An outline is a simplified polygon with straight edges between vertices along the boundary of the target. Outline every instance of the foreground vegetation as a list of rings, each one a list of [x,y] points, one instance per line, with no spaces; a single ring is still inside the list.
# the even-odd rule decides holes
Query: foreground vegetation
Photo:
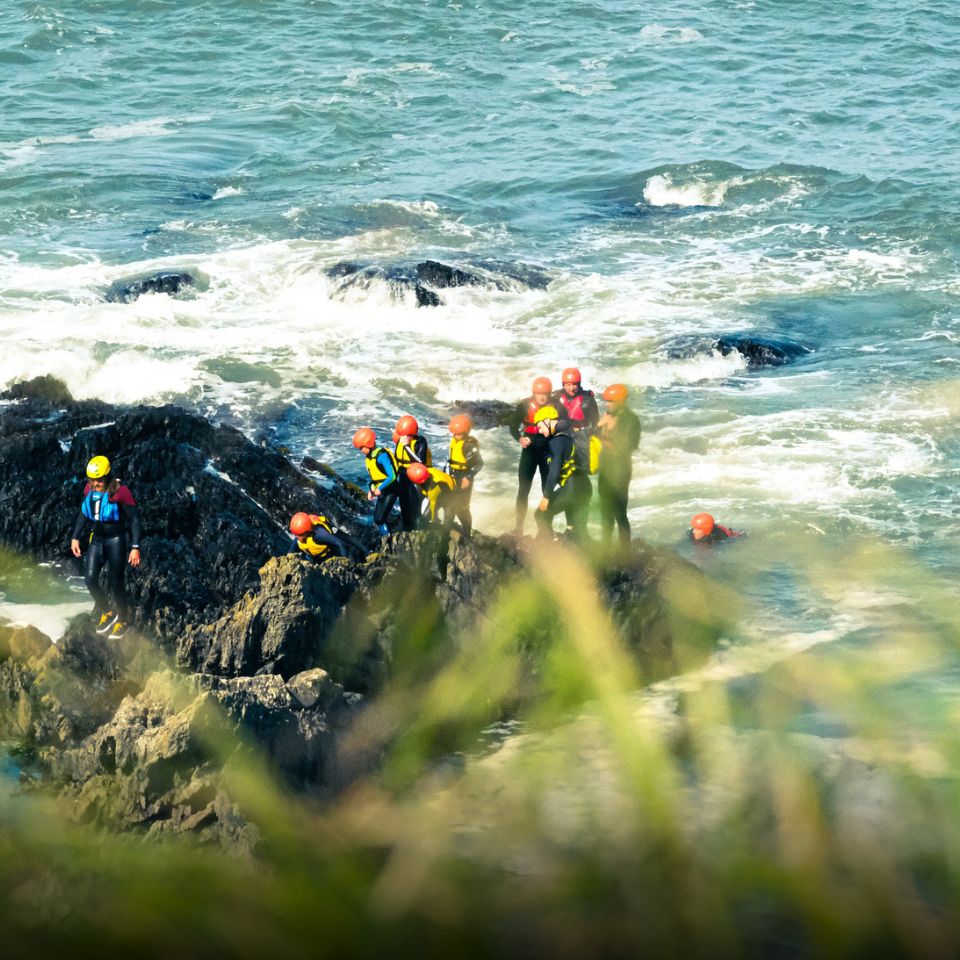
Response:
[[[369,955],[614,957],[619,956],[954,956],[960,949],[960,787],[954,699],[936,695],[937,679],[956,668],[960,618],[950,590],[886,551],[862,547],[843,557],[807,555],[803,574],[820,594],[839,600],[869,586],[894,598],[863,637],[786,656],[733,684],[705,675],[649,689],[592,589],[582,560],[566,551],[540,558],[530,579],[512,586],[491,608],[478,635],[460,638],[455,656],[431,657],[431,625],[410,616],[409,649],[398,652],[394,680],[359,718],[343,747],[344,755],[379,755],[376,774],[361,777],[331,802],[286,793],[250,744],[240,751],[211,716],[206,747],[227,757],[227,789],[260,836],[252,855],[200,847],[186,840],[146,840],[77,824],[66,806],[37,793],[5,796],[0,807],[0,883],[5,948],[13,955],[93,954],[122,949],[156,957]],[[673,598],[691,631],[703,630],[703,610],[733,614],[737,601],[719,590],[706,602],[680,579]],[[482,731],[510,708],[521,713],[511,735],[484,748]],[[804,731],[810,716],[820,718],[819,736]]]

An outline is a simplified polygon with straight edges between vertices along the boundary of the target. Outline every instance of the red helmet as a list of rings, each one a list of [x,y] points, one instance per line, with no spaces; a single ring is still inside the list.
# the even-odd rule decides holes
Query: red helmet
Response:
[[[612,403],[620,403],[625,401],[629,395],[629,391],[625,384],[614,384],[605,388],[602,394],[602,399],[607,402]]]
[[[562,374],[562,384],[573,383],[581,383],[582,378],[579,369],[570,367],[564,370]]]
[[[409,465],[406,470],[406,474],[409,480],[416,484],[421,484],[425,482],[429,476],[429,471],[424,463],[416,462]]]
[[[532,388],[532,394],[543,393],[548,394],[552,392],[552,384],[548,377],[538,377],[533,381]]]
[[[467,433],[472,429],[472,422],[468,415],[462,414],[458,414],[451,418],[449,425],[449,430],[452,434]]]
[[[419,426],[417,421],[412,415],[404,415],[398,421],[396,425],[396,433],[400,436],[416,436],[419,432]]]
[[[714,528],[715,524],[714,518],[708,513],[699,513],[692,518],[690,522],[691,528],[695,531],[695,535],[698,534],[702,537],[708,536]]]
[[[312,532],[314,524],[310,516],[306,513],[302,512],[297,512],[291,519],[289,528],[291,533],[297,536],[302,536]]]
[[[376,446],[376,436],[374,430],[369,427],[362,427],[356,431],[353,437],[353,444],[356,448],[361,449],[367,447],[372,448]]]

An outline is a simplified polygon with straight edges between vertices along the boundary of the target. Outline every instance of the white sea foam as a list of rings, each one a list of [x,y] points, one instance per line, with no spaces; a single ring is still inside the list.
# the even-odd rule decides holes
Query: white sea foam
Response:
[[[717,207],[723,205],[728,189],[744,182],[739,176],[725,181],[712,182],[696,179],[683,183],[676,183],[670,174],[653,175],[646,183],[643,193],[645,201],[652,206],[676,206],[687,207],[696,206]]]
[[[218,188],[212,196],[212,200],[218,200],[244,194],[245,192],[242,188],[231,186],[220,188]]]
[[[657,23],[644,26],[640,32],[639,39],[644,43],[691,43],[703,40],[704,36],[697,29],[690,27],[673,27]]]
[[[70,620],[91,608],[91,601],[87,601],[55,604],[31,604],[0,601],[0,621],[15,626],[34,626],[55,642],[63,635]]]

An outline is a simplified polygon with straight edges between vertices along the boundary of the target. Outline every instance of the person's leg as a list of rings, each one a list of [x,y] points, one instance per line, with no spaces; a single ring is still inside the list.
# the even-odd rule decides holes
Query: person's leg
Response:
[[[129,610],[124,583],[126,559],[126,543],[124,537],[111,537],[103,542],[103,546],[107,565],[107,580],[112,606],[120,621],[126,623],[129,618]]]
[[[97,626],[102,615],[108,612],[117,613],[110,609],[109,601],[107,596],[100,586],[99,580],[105,561],[102,541],[94,539],[90,542],[87,548],[84,567],[85,584],[93,599],[95,604],[93,616]]]
[[[620,541],[622,545],[628,545],[631,541],[631,529],[627,515],[627,511],[629,496],[629,479],[620,488],[615,491],[615,498],[613,502],[614,510],[614,514],[618,527]]]
[[[600,511],[601,539],[604,544],[609,544],[611,539],[615,520],[615,506],[614,502],[615,496],[613,488],[609,481],[601,474],[598,478],[598,484],[597,488]]]
[[[472,515],[470,507],[472,492],[472,485],[466,489],[459,488],[451,494],[451,510],[455,519],[459,520],[464,536],[470,536],[472,531]]]
[[[376,499],[373,519],[381,534],[385,534],[389,532],[387,528],[387,519],[397,498],[397,493],[393,491],[379,495]]]
[[[518,534],[522,533],[524,522],[528,507],[529,495],[534,475],[538,468],[538,460],[529,447],[521,449],[518,467],[518,492],[516,500],[516,513],[515,532]]]
[[[574,475],[563,488],[568,493],[565,502],[565,513],[571,539],[577,542],[583,542],[588,539],[588,526],[589,506],[592,495],[592,485],[588,477],[584,475]]]

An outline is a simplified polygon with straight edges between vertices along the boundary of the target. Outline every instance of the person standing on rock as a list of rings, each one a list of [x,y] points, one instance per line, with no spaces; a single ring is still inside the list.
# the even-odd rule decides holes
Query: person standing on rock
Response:
[[[587,523],[589,504],[592,493],[588,465],[583,462],[567,421],[563,420],[555,407],[547,404],[535,413],[535,424],[548,445],[549,469],[536,516],[540,539],[553,538],[553,518],[561,512],[565,514],[570,539],[579,543],[587,538]]]
[[[299,512],[291,518],[289,529],[296,539],[298,549],[316,561],[321,561],[335,557],[346,557],[348,553],[348,545],[335,535],[326,517]]]
[[[456,485],[450,508],[454,518],[459,520],[464,534],[469,537],[472,532],[472,517],[470,506],[475,475],[482,469],[483,461],[476,438],[470,435],[473,424],[466,414],[458,414],[451,418],[449,425],[451,435],[447,468],[447,473],[454,478]]]
[[[548,457],[549,453],[547,440],[538,432],[534,419],[537,412],[549,403],[553,385],[547,377],[538,377],[533,382],[531,396],[520,402],[509,425],[510,433],[518,442],[521,448],[518,470],[518,490],[515,507],[515,535],[521,535],[528,506],[529,495],[535,473],[539,472],[542,491],[545,485],[548,469]]]
[[[112,476],[110,461],[104,456],[94,456],[86,467],[87,480],[79,513],[72,532],[71,551],[78,559],[82,554],[81,541],[86,539],[85,583],[95,602],[93,614],[97,632],[117,640],[126,634],[129,622],[129,612],[124,583],[125,562],[136,568],[140,562],[140,522],[136,503],[129,489]],[[104,592],[100,585],[100,575],[105,565],[107,569],[108,590]]]
[[[599,412],[594,393],[582,387],[582,377],[579,369],[571,367],[564,370],[562,374],[562,389],[554,394],[551,401],[561,414],[565,415],[573,431],[585,430],[590,434],[596,429],[599,418]]]
[[[397,437],[395,455],[399,476],[399,500],[401,516],[401,526],[404,531],[411,531],[416,529],[421,518],[422,499],[418,491],[407,477],[406,468],[415,463],[422,463],[428,467],[432,467],[432,458],[427,440],[419,434],[419,424],[412,415],[404,415],[398,421],[394,432]]]
[[[362,427],[355,432],[352,443],[365,456],[365,464],[370,480],[367,499],[375,502],[373,519],[378,531],[383,537],[390,532],[386,521],[397,498],[399,490],[398,465],[394,454],[389,450],[377,444],[375,432],[371,427]]]
[[[619,540],[622,545],[630,544],[631,532],[627,512],[630,484],[632,476],[632,456],[639,444],[641,433],[640,419],[625,405],[630,392],[624,384],[612,384],[603,391],[602,397],[606,404],[605,413],[598,423],[602,445],[599,463],[597,489],[600,506],[602,541],[607,544],[611,541],[614,524],[618,527]]]

